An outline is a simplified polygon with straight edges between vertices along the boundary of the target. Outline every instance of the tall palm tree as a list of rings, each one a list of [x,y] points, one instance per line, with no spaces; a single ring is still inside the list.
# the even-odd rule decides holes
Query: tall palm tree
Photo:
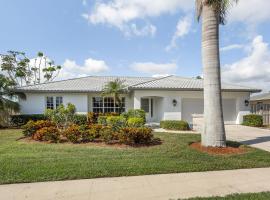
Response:
[[[0,74],[0,120],[1,124],[0,125],[5,125],[7,122],[9,115],[15,112],[18,112],[20,108],[18,102],[14,101],[14,97],[18,96],[23,99],[26,99],[25,94],[21,93],[15,92],[13,90],[16,85],[16,82],[6,77],[2,74]]]
[[[117,78],[113,81],[108,82],[104,87],[102,92],[102,96],[111,96],[113,97],[115,102],[118,106],[120,108],[120,112],[122,112],[123,105],[122,104],[121,98],[121,94],[123,94],[127,92],[127,88],[121,80]]]
[[[224,25],[226,20],[227,13],[232,4],[237,2],[239,0],[196,0],[196,6],[198,21],[202,18],[202,54],[204,86],[204,129],[202,135],[202,146],[222,147],[226,147],[226,137],[224,125],[223,112],[222,107],[221,84],[220,65],[219,42],[219,25]]]

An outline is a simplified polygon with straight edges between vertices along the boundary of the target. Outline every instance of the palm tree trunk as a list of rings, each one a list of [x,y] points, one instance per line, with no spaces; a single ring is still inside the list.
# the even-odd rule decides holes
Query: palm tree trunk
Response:
[[[202,146],[222,147],[226,147],[226,138],[224,124],[222,105],[221,88],[220,62],[219,47],[219,21],[217,15],[212,7],[204,3],[202,13],[202,55],[203,63],[204,85],[204,129],[202,135]]]

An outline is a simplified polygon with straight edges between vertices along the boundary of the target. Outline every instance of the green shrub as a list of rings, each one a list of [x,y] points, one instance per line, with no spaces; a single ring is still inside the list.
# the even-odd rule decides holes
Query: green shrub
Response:
[[[88,112],[87,116],[88,124],[96,124],[98,120],[99,113],[89,112]]]
[[[82,130],[81,129],[82,138],[82,142],[92,142],[96,139],[100,138],[100,130],[102,129],[102,125],[97,124],[93,124],[88,127],[88,129]]]
[[[189,129],[189,125],[186,121],[178,120],[165,120],[160,122],[160,127],[165,129],[172,130],[189,130],[190,128]]]
[[[75,116],[74,114],[73,122],[78,125],[82,125],[87,124],[87,115],[80,114],[82,115],[77,114]]]
[[[113,131],[112,127],[108,126],[103,126],[100,130],[100,137],[105,143],[109,143],[113,141],[114,140],[118,140],[118,135],[117,133]]]
[[[77,125],[75,124],[73,124],[67,128],[64,133],[65,137],[66,135],[67,140],[73,143],[79,143],[81,139],[81,134],[82,136],[80,129],[81,128]]]
[[[131,127],[142,127],[144,124],[144,119],[143,118],[133,117],[131,118],[129,118],[127,122],[128,126]]]
[[[121,114],[121,116],[127,119],[132,118],[136,118],[134,117],[138,118],[142,118],[144,120],[144,124],[146,121],[146,114],[144,110],[140,109],[132,109],[128,110],[128,112],[124,113]]]
[[[139,144],[149,144],[153,140],[153,136],[152,129],[147,127],[133,128],[131,128],[127,127],[129,128],[123,128],[120,130],[119,137],[119,141],[122,143],[130,145]]]
[[[249,115],[245,115],[243,118],[243,122],[242,124],[246,126],[258,127],[262,127],[263,125],[263,117],[261,115],[251,114]]]
[[[126,119],[124,117],[120,116],[108,116],[106,119],[106,123],[107,125],[112,127],[113,131],[118,131],[120,128],[125,126],[126,124]]]
[[[34,114],[30,115],[15,115],[11,116],[11,121],[10,121],[12,126],[19,127],[25,125],[28,121],[32,120],[33,121],[43,120],[47,120],[47,117],[45,115],[41,114]]]
[[[57,128],[53,126],[49,127],[44,127],[38,130],[34,133],[32,137],[34,140],[43,141],[48,141],[56,143],[60,141],[60,134]]]
[[[98,124],[100,124],[104,126],[108,125],[107,124],[107,116],[99,116],[98,119]]]
[[[28,123],[22,126],[23,130],[23,132],[24,136],[29,137],[34,136],[32,135],[36,133],[35,132],[42,128],[46,127],[50,127],[55,126],[55,124],[47,120],[43,120],[33,121],[31,120],[27,122]]]

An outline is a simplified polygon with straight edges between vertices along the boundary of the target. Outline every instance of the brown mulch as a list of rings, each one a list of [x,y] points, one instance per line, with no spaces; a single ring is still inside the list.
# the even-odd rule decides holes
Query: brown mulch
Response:
[[[248,151],[247,148],[246,148],[242,146],[233,146],[227,145],[227,147],[206,147],[202,146],[200,142],[195,142],[190,144],[190,147],[199,151],[214,155],[224,155],[241,154],[246,153]]]

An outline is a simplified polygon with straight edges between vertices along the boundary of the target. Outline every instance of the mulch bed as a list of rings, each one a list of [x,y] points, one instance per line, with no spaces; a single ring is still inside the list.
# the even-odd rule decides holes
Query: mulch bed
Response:
[[[214,155],[227,155],[238,154],[242,154],[247,152],[247,148],[246,148],[242,146],[233,146],[227,145],[227,147],[206,147],[202,146],[200,142],[195,142],[190,144],[190,147],[199,151]]]

